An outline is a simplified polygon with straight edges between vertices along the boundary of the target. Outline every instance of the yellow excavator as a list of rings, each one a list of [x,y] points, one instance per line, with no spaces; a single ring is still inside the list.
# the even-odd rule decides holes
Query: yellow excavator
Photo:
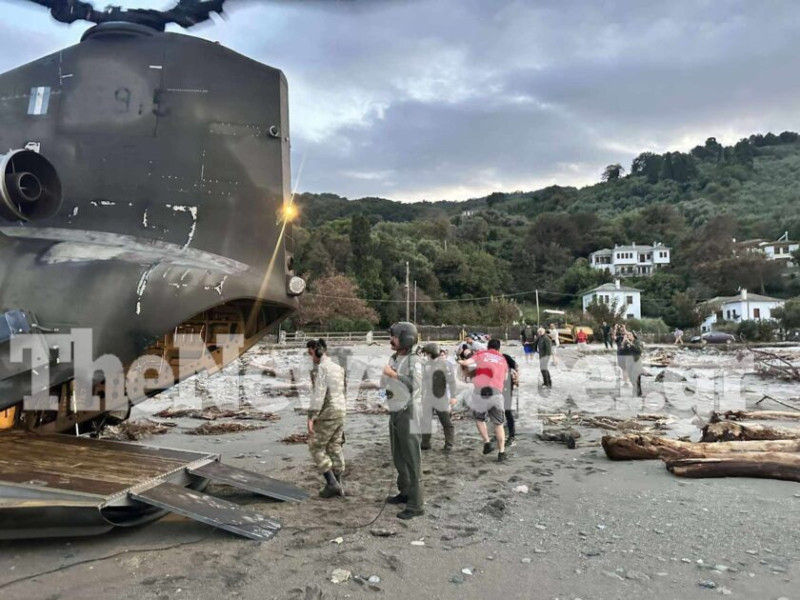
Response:
[[[549,309],[543,311],[543,317],[540,325],[549,331],[550,324],[554,324],[559,337],[559,343],[564,344],[576,343],[578,332],[583,331],[586,335],[587,341],[591,339],[594,330],[591,327],[583,325],[573,325],[566,322],[566,315],[565,311]]]

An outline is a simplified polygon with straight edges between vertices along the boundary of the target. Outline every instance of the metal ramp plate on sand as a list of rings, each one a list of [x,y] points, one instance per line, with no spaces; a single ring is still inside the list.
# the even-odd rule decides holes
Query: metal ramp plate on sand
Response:
[[[211,462],[200,466],[187,468],[189,473],[211,480],[212,482],[224,484],[282,501],[300,501],[308,499],[309,495],[306,491],[285,482],[257,473],[233,467],[217,462]]]
[[[281,529],[280,523],[261,514],[230,502],[170,483],[166,482],[144,490],[130,492],[130,497],[136,500],[228,531],[258,541],[268,541]]]

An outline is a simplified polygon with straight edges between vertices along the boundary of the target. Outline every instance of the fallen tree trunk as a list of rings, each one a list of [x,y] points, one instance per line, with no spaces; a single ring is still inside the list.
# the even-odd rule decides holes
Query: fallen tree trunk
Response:
[[[800,439],[800,429],[777,428],[756,424],[744,425],[729,421],[709,423],[703,428],[701,442],[720,442],[754,440],[789,440]]]
[[[776,479],[800,482],[800,455],[796,454],[766,452],[768,453],[746,453],[723,457],[675,459],[667,461],[667,469],[677,476],[697,478],[732,477],[750,477]]]
[[[800,420],[800,412],[776,411],[727,411],[723,413],[712,413],[710,421],[715,422],[722,420],[731,420],[735,421],[750,420]]]
[[[621,436],[603,436],[602,445],[608,458],[612,460],[642,460],[715,457],[720,455],[742,453],[773,452],[791,453],[800,451],[800,440],[756,441],[743,441],[704,443],[686,442],[653,436],[636,434],[630,434]]]

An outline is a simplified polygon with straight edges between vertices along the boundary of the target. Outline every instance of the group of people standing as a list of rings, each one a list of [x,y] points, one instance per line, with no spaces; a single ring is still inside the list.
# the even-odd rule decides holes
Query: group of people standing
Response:
[[[512,357],[500,352],[500,341],[492,339],[486,345],[468,338],[470,355],[460,355],[458,362],[447,361],[447,352],[433,342],[417,348],[418,337],[416,328],[412,323],[400,322],[390,327],[390,343],[393,353],[381,373],[380,388],[385,391],[386,404],[389,410],[389,438],[392,457],[397,476],[396,482],[398,493],[387,498],[387,504],[405,506],[396,516],[401,519],[410,519],[423,514],[423,491],[421,483],[421,467],[422,451],[432,449],[432,419],[436,415],[444,433],[444,452],[449,453],[455,445],[455,430],[449,413],[457,401],[457,365],[461,367],[473,385],[470,408],[483,444],[483,454],[494,452],[487,423],[493,424],[498,453],[497,462],[506,461],[505,446],[515,444],[515,426],[512,404],[513,389],[518,383],[518,366]],[[344,369],[328,356],[326,340],[320,339],[307,342],[307,352],[313,362],[311,400],[307,422],[309,450],[316,467],[326,483],[319,493],[324,499],[344,495],[343,478],[345,467],[343,452],[345,412],[345,388]],[[504,432],[508,425],[508,439]]]
[[[407,520],[424,514],[421,475],[422,451],[432,449],[432,422],[435,415],[444,430],[444,453],[451,452],[455,444],[455,430],[449,413],[458,402],[456,368],[460,365],[465,380],[473,385],[469,405],[483,444],[483,454],[491,454],[495,448],[489,436],[489,422],[493,426],[497,448],[497,462],[506,461],[506,447],[515,444],[515,423],[512,408],[513,389],[518,386],[518,365],[511,356],[500,352],[500,340],[490,338],[486,344],[469,336],[452,363],[447,359],[447,352],[432,342],[419,348],[416,326],[408,322],[397,322],[390,329],[390,343],[393,353],[381,373],[380,388],[384,390],[389,414],[389,437],[398,493],[387,498],[388,505],[405,505],[396,517]],[[307,422],[309,451],[325,483],[319,495],[324,498],[344,496],[343,478],[345,470],[343,451],[346,406],[344,369],[329,357],[325,339],[307,342],[307,352],[313,362],[311,400]],[[635,334],[627,331],[624,325],[609,330],[617,347],[618,362],[625,378],[634,383],[637,395],[641,395],[641,356],[643,348]],[[551,333],[540,327],[532,339],[523,336],[526,358],[538,353],[544,387],[553,387],[548,364],[556,358],[555,349],[558,345],[558,332],[551,326]]]

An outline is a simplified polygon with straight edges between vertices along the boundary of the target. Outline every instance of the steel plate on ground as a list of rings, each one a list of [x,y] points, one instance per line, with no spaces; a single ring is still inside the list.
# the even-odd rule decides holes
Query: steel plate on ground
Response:
[[[228,531],[254,540],[263,541],[270,540],[281,527],[280,523],[257,512],[224,500],[169,483],[163,483],[142,491],[129,493],[131,498]]]
[[[291,484],[263,475],[254,472],[236,468],[217,462],[211,462],[196,468],[188,468],[189,473],[206,478],[216,483],[221,483],[262,495],[284,501],[301,501],[310,497],[307,492]]]

